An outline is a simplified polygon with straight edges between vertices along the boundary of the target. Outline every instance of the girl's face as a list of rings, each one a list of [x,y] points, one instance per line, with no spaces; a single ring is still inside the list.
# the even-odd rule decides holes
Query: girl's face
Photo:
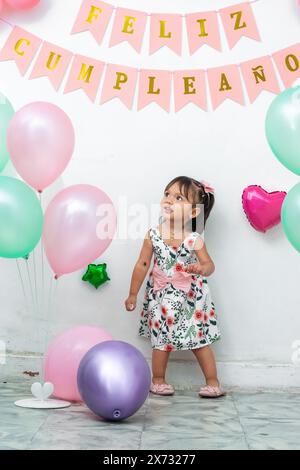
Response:
[[[178,222],[184,225],[194,216],[194,211],[192,208],[192,204],[180,191],[180,187],[178,183],[175,183],[165,192],[160,204],[162,210],[162,214],[167,221]]]

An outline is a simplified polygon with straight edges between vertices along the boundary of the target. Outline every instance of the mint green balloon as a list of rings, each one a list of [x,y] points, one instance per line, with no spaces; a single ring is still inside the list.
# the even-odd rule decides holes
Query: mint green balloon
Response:
[[[286,90],[275,98],[268,110],[266,120],[266,137],[273,152],[279,161],[287,168],[296,174],[300,176],[300,85]]]
[[[291,189],[288,193],[284,201],[282,208],[281,218],[283,227],[285,234],[290,242],[299,253],[300,251],[300,183],[299,183]]]
[[[39,201],[34,191],[23,182],[14,178],[4,176],[0,176],[0,257],[9,258],[13,258],[26,257],[35,247],[41,238],[43,226],[43,212]]]
[[[14,110],[11,104],[4,95],[0,93],[0,172],[3,170],[9,160],[9,156],[6,141],[7,128],[11,119],[14,114]]]

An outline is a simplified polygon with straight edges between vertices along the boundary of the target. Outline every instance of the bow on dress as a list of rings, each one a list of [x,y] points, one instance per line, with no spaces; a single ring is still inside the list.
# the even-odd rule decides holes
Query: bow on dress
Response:
[[[154,292],[165,288],[168,283],[171,283],[175,288],[184,291],[186,294],[190,290],[191,286],[192,278],[192,274],[182,271],[177,271],[171,276],[167,276],[156,264],[153,269],[153,286]]]

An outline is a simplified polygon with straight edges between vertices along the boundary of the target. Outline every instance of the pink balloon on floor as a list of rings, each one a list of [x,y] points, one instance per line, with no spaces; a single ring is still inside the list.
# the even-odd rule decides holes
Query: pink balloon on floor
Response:
[[[113,340],[111,335],[103,329],[93,326],[77,326],[67,330],[54,338],[50,344],[46,353],[44,363],[44,382],[51,382],[54,386],[54,397],[71,401],[82,401],[77,384],[77,373],[81,360],[90,349],[96,345],[105,341]]]
[[[12,162],[20,176],[31,186],[38,191],[41,192],[58,178],[65,169],[71,158],[74,150],[75,140],[75,135],[73,126],[71,121],[67,114],[59,107],[47,102],[34,102],[25,106],[15,113],[10,122],[7,133],[7,143],[8,149]]]
[[[258,231],[264,233],[268,230],[279,224],[281,220],[281,210],[283,202],[286,196],[286,192],[281,191],[277,191],[269,193],[261,187],[257,185],[250,185],[243,191],[242,202],[244,211],[252,227]]]
[[[57,194],[48,207],[45,214],[43,241],[48,260],[53,271],[57,277],[74,272],[85,267],[100,257],[110,244],[114,235],[116,227],[116,213],[111,199],[99,188],[89,185],[82,184],[69,187]]]
[[[6,4],[12,8],[15,9],[20,10],[24,10],[33,8],[40,3],[40,0],[5,0]]]

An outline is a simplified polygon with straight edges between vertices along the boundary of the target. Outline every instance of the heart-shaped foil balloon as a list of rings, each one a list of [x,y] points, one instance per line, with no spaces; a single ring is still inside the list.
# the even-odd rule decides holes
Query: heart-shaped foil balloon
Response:
[[[252,227],[258,231],[264,233],[268,230],[279,224],[281,220],[281,211],[282,205],[287,193],[282,191],[277,191],[269,193],[260,186],[256,185],[251,185],[244,189],[242,197],[242,202],[244,211]]]

